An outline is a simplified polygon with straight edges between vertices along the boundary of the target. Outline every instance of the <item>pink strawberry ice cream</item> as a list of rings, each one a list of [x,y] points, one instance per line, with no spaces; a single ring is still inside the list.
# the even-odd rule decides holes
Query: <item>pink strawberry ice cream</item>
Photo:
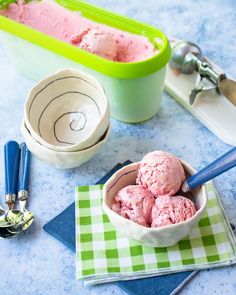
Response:
[[[107,59],[115,61],[117,57],[118,52],[117,49],[117,45],[114,39],[110,33],[104,32],[97,30],[91,30],[86,34],[85,34],[81,41],[79,45],[79,47],[90,52],[94,54],[96,54]]]
[[[154,198],[152,194],[144,189],[136,185],[130,185],[118,191],[118,194],[114,198],[111,209],[123,217],[131,220],[141,225],[146,226],[150,226],[151,220],[151,213],[154,202]]]
[[[158,51],[150,41],[144,36],[132,34],[128,32],[124,32],[115,28],[92,21],[84,17],[78,12],[71,11],[61,6],[55,2],[47,0],[37,1],[31,1],[27,3],[21,0],[16,3],[10,4],[7,10],[0,11],[2,15],[12,19],[58,39],[110,60],[120,62],[135,62],[144,60],[150,58],[158,53]]]
[[[160,151],[155,151],[147,154],[143,159],[140,164],[137,175],[136,182],[137,185],[130,185],[120,190],[114,198],[111,208],[114,211],[118,214],[139,224],[148,227],[161,227],[181,222],[189,219],[197,212],[194,203],[188,198],[179,195],[173,196],[180,188],[181,184],[185,178],[185,173],[181,163],[176,157],[166,152]]]
[[[166,152],[160,151],[155,151],[147,154],[143,159],[140,164],[140,168],[138,172],[137,179],[136,181],[138,185],[150,191],[154,196],[173,195],[178,191],[181,185],[185,178],[184,170],[178,158]]]
[[[156,197],[155,203],[152,209],[152,215],[151,219],[152,219],[151,227],[160,227],[181,222],[186,220],[192,217],[196,212],[196,210],[193,202],[189,199],[182,196],[162,196],[157,198]]]

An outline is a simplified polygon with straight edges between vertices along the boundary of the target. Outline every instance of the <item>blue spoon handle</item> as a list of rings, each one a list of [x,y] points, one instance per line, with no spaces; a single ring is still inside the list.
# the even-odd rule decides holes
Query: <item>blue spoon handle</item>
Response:
[[[21,191],[28,191],[29,170],[30,168],[30,152],[28,149],[26,144],[24,143],[23,142],[20,146],[20,160],[19,171],[18,188],[18,192]]]
[[[214,178],[219,175],[236,166],[236,147],[235,147],[228,152],[217,159],[206,167],[201,170],[186,180],[185,185],[187,182],[187,187],[191,190],[204,183]],[[183,187],[185,186],[184,184]]]
[[[4,153],[5,173],[5,192],[6,196],[9,195],[16,195],[17,193],[18,172],[19,164],[19,146],[17,142],[13,141],[8,141],[4,146]],[[14,196],[13,199],[6,199],[6,202],[11,201],[15,201]]]

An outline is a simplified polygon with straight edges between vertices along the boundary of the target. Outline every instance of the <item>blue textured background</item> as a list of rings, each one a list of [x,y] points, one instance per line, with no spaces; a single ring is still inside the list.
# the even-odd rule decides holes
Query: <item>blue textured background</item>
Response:
[[[83,283],[75,280],[75,259],[74,254],[44,232],[42,226],[60,212],[74,200],[74,185],[87,185],[93,183],[118,162],[122,162],[128,159],[134,161],[139,160],[146,153],[152,150],[159,149],[167,150],[183,158],[198,169],[227,151],[230,147],[219,140],[200,123],[165,93],[164,96],[161,111],[151,120],[143,124],[130,125],[112,120],[112,133],[103,150],[90,161],[77,169],[66,171],[59,171],[33,158],[31,168],[30,199],[28,207],[36,216],[35,222],[29,230],[15,239],[0,241],[0,261],[1,265],[0,282],[0,289],[2,294],[7,295],[19,294],[30,295],[98,294],[103,295],[114,294],[121,295],[126,293],[112,284],[95,287],[84,288]],[[235,12],[236,4],[234,0],[187,1],[177,0],[132,0],[126,1],[104,0],[94,0],[89,2],[99,5],[158,27],[168,35],[197,42],[208,57],[236,79],[236,16]],[[0,157],[0,190],[3,196],[4,190],[3,159],[3,144],[10,139],[21,141],[20,126],[23,115],[23,104],[28,91],[34,82],[19,75],[9,60],[0,43],[0,146],[1,150]],[[201,271],[180,293],[185,295],[196,294],[229,294],[236,295],[236,266],[206,271]],[[236,223],[235,205],[236,193],[235,168],[214,180],[221,197],[222,201],[231,222]]]

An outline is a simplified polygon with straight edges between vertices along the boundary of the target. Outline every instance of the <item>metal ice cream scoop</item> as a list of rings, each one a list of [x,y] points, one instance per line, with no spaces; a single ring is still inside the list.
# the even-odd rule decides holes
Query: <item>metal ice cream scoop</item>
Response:
[[[203,57],[201,50],[197,45],[191,42],[183,41],[176,44],[173,48],[173,53],[171,61],[169,62],[169,66],[174,70],[184,74],[190,74],[195,71],[199,74],[198,77],[195,88],[191,91],[189,99],[189,103],[193,104],[197,96],[197,94],[204,91],[215,90],[225,96],[232,104],[236,106],[236,81],[227,78],[226,73],[219,73],[213,69],[212,65]],[[205,87],[202,79],[206,79],[212,83],[212,87]]]

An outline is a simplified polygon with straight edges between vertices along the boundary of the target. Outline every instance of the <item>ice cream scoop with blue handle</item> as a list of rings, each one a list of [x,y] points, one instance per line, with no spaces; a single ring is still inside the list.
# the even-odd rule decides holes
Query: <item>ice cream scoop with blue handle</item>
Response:
[[[229,151],[198,172],[187,179],[184,182],[182,186],[182,192],[186,192],[190,191],[199,186],[221,174],[222,174],[227,171],[236,166],[236,147],[235,147]]]

